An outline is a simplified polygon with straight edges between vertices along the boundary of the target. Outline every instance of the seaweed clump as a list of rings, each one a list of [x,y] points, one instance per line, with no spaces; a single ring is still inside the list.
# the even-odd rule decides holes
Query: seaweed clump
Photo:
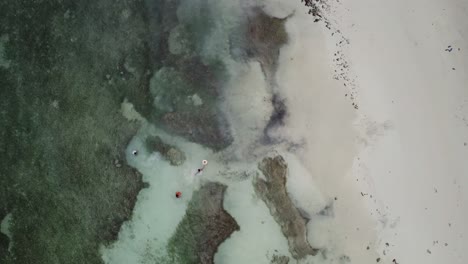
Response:
[[[183,220],[179,224],[168,245],[168,252],[173,259],[173,263],[196,264],[214,264],[214,256],[220,244],[231,235],[234,231],[239,230],[239,226],[235,220],[223,207],[224,194],[226,190],[227,186],[214,182],[209,182],[204,185],[197,191],[193,195]]]
[[[149,136],[145,141],[147,150],[151,152],[155,151],[160,153],[165,159],[169,161],[171,165],[176,166],[183,164],[186,158],[185,154],[179,149],[177,147],[164,143],[160,137],[156,136]]]
[[[10,229],[13,239],[9,252],[4,251],[5,238],[0,235],[0,263],[103,263],[98,246],[110,243],[116,239],[122,223],[130,218],[139,192],[143,188],[142,175],[125,162],[125,148],[138,129],[137,124],[129,122],[122,117],[119,111],[123,98],[127,97],[141,108],[147,98],[146,73],[150,65],[147,60],[148,50],[144,17],[143,1],[115,2],[106,0],[94,1],[20,1],[6,0],[0,2],[0,8],[4,15],[0,16],[0,35],[8,35],[8,40],[3,43],[3,58],[9,62],[8,67],[0,67],[0,125],[4,128],[0,132],[0,209],[12,214]]]

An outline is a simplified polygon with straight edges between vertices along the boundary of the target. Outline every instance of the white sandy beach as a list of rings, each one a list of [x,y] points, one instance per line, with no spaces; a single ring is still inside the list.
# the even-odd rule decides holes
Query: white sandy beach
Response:
[[[362,0],[333,5],[331,17],[335,27],[351,42],[342,49],[351,70],[350,77],[355,79],[355,97],[359,106],[355,126],[360,132],[361,143],[357,144],[358,152],[348,177],[355,179],[365,195],[361,198],[366,200],[372,215],[378,222],[378,252],[383,261],[390,263],[395,258],[398,263],[464,263],[468,261],[465,252],[468,248],[467,228],[468,214],[467,202],[468,198],[468,145],[468,90],[466,86],[468,73],[467,37],[468,31],[468,1],[372,1]],[[329,36],[329,49],[334,50],[333,43],[339,41],[339,36]]]

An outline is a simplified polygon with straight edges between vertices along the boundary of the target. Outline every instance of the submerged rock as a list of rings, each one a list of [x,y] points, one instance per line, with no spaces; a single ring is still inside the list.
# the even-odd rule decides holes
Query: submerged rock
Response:
[[[170,161],[171,165],[173,165],[177,166],[183,164],[186,158],[184,153],[178,149],[174,148],[171,148],[166,152],[166,156],[169,161]]]
[[[179,71],[172,67],[163,67],[154,74],[150,81],[150,89],[151,93],[154,97],[153,106],[159,110],[165,112],[169,112],[177,110],[176,107],[179,102],[184,95],[191,92],[193,88],[191,86],[184,78],[183,74],[179,72]]]
[[[169,133],[173,133],[186,138],[191,141],[202,144],[215,150],[219,150],[225,148],[232,142],[232,138],[226,131],[227,124],[224,120],[223,114],[218,107],[218,101],[221,88],[226,79],[226,72],[224,64],[220,61],[202,62],[200,57],[193,56],[189,58],[179,57],[167,63],[172,66],[165,66],[158,70],[152,77],[149,83],[149,89],[154,99],[153,104],[154,109],[153,117],[148,120],[159,125]]]
[[[248,57],[258,60],[261,65],[268,82],[273,82],[273,78],[276,71],[278,61],[281,47],[288,42],[288,36],[285,27],[286,18],[278,18],[269,15],[259,8],[255,8],[250,12],[246,27],[245,34],[248,41],[244,44],[246,51]]]
[[[271,261],[271,264],[288,264],[289,262],[289,257],[285,256],[273,255],[273,257]]]
[[[186,159],[186,157],[184,153],[180,150],[174,146],[164,143],[160,137],[156,136],[149,136],[146,140],[146,147],[149,152],[157,151],[158,152],[167,160],[169,161],[171,165],[176,166],[183,164],[183,163]]]
[[[224,194],[227,186],[219,183],[209,182],[201,187],[199,191],[195,191],[189,204],[185,216],[178,226],[168,245],[168,250],[175,263],[194,264],[209,264],[214,263],[214,257],[219,245],[231,235],[234,231],[239,230],[239,226],[235,220],[223,207]]]
[[[280,225],[282,232],[287,239],[291,255],[296,259],[301,259],[309,255],[316,255],[317,250],[311,247],[306,238],[307,234],[306,221],[302,216],[289,197],[286,190],[287,164],[281,156],[277,156],[273,158],[265,158],[260,162],[259,167],[260,171],[265,175],[266,181],[257,176],[254,182],[255,191],[266,204],[276,222]]]
[[[231,144],[232,138],[227,131],[227,124],[216,120],[222,117],[216,117],[215,114],[209,114],[210,108],[202,105],[198,111],[171,112],[164,115],[162,119],[163,124],[171,131],[185,137],[191,141],[199,143],[216,150],[220,150]],[[206,113],[202,111],[206,109]]]

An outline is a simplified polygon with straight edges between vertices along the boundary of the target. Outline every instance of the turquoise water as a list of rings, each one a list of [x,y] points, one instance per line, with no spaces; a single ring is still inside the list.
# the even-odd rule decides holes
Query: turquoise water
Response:
[[[345,253],[326,253],[297,258],[281,227],[282,216],[275,215],[276,209],[260,198],[254,187],[255,177],[264,177],[257,169],[257,163],[267,156],[283,155],[296,171],[306,171],[297,162],[293,152],[302,146],[275,134],[275,129],[283,125],[288,113],[283,99],[279,94],[275,76],[281,48],[290,41],[285,26],[290,10],[283,10],[282,15],[269,14],[267,1],[159,0],[111,1],[25,1],[1,0],[0,5],[0,157],[0,218],[2,225],[0,236],[0,263],[213,263],[294,263],[319,263],[329,255],[335,264],[347,262]],[[329,202],[314,191],[315,205],[305,204],[301,220],[305,222]],[[221,183],[226,189],[205,191],[210,182]],[[218,236],[208,234],[218,229],[230,230]],[[207,205],[214,193],[220,202]],[[148,138],[158,136],[160,140],[149,145]],[[178,200],[174,195],[177,190],[183,194]],[[201,160],[209,160],[204,168]],[[306,237],[308,232],[295,235]]]

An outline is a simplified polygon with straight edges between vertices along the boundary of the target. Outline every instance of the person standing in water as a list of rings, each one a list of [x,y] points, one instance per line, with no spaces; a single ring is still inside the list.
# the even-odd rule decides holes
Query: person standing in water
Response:
[[[196,175],[202,172],[207,164],[208,164],[208,161],[207,160],[203,160],[202,163],[202,167],[196,170],[198,171],[194,174]]]
[[[196,170],[198,171],[194,174],[196,175],[202,172],[207,164],[208,164],[208,161],[207,160],[203,160],[202,163],[202,167]],[[176,198],[181,198],[182,194],[180,191],[177,191],[175,194]]]

